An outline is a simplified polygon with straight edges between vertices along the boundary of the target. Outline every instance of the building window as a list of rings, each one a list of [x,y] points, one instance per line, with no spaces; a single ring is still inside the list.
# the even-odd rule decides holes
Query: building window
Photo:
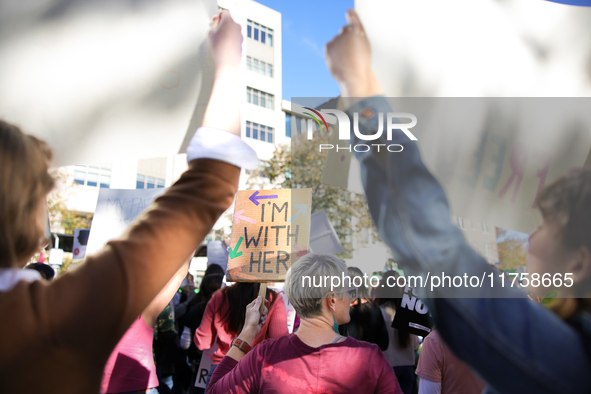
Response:
[[[285,131],[286,137],[292,138],[291,137],[291,126],[292,122],[291,115],[287,114],[286,115],[286,120]]]
[[[247,56],[246,61],[247,70],[255,72],[273,78],[273,64],[254,58],[250,56]]]
[[[484,246],[484,254],[486,258],[491,259],[492,259],[492,248],[490,244],[489,243],[485,243]]]
[[[247,102],[255,105],[270,109],[274,109],[274,95],[267,93],[254,89],[247,87]]]
[[[273,143],[274,137],[274,128],[256,123],[248,121],[246,123],[246,137],[262,141],[264,142]]]
[[[461,229],[465,229],[465,225],[464,220],[462,217],[457,217],[458,225],[459,228]]]
[[[264,44],[273,47],[273,37],[274,33],[273,30],[263,25],[257,23],[247,19],[247,37],[251,38]]]
[[[483,233],[487,234],[491,232],[490,231],[489,227],[486,222],[485,224],[483,221],[482,225],[482,229]]]
[[[94,166],[86,166],[76,165],[74,175],[74,180],[77,184],[93,187],[108,188],[110,187],[111,171],[110,169]]]
[[[161,178],[154,177],[137,174],[136,183],[136,189],[144,189],[165,188],[165,180]]]

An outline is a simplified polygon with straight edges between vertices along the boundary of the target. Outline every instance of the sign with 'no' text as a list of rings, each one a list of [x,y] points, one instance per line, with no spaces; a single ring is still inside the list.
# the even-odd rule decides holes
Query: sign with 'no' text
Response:
[[[227,275],[229,281],[253,282],[284,281],[286,273],[292,263],[302,256],[308,253],[311,212],[312,189],[285,189],[279,190],[239,191],[236,198],[233,229],[231,239]]]

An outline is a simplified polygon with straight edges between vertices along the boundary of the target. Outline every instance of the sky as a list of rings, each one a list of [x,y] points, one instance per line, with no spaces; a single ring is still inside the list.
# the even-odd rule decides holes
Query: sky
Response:
[[[292,97],[335,97],[339,95],[340,89],[328,71],[324,59],[324,46],[329,41],[339,32],[342,26],[346,24],[345,15],[346,10],[354,6],[354,0],[331,0],[313,1],[307,0],[297,1],[275,0],[256,0],[261,4],[278,11],[282,14],[282,31],[283,99],[290,101]]]

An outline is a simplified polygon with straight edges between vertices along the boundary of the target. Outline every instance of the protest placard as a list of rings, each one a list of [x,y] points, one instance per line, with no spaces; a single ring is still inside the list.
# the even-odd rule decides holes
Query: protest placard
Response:
[[[311,219],[310,246],[310,250],[312,253],[323,254],[336,254],[341,253],[344,249],[338,238],[338,236],[334,228],[328,218],[324,210],[320,210],[312,214]]]
[[[72,251],[73,257],[75,259],[82,259],[86,256],[86,251],[90,230],[88,229],[74,229],[74,235]]]
[[[0,24],[4,33],[0,39],[0,57],[11,60],[0,63],[0,106],[4,120],[17,124],[25,131],[48,142],[54,151],[54,164],[58,166],[108,163],[118,159],[162,157],[184,152],[188,141],[200,125],[213,83],[214,64],[205,40],[211,19],[219,11],[215,0],[172,0],[162,1],[140,0],[51,0],[0,6]],[[32,91],[36,101],[31,105]]]
[[[239,191],[236,197],[234,219],[229,256],[227,275],[228,281],[260,282],[275,281],[284,281],[286,273],[292,263],[308,252],[309,245],[312,189],[286,189],[276,190]]]
[[[118,238],[136,217],[152,203],[152,201],[165,192],[166,188],[128,190],[124,189],[107,189],[105,188],[100,190],[86,249],[86,254],[89,255],[99,251],[109,240]]]
[[[396,314],[391,326],[397,329],[407,331],[414,335],[425,336],[429,334],[433,326],[431,315],[428,308],[416,295],[413,288],[407,285],[404,289],[402,298],[396,307]]]

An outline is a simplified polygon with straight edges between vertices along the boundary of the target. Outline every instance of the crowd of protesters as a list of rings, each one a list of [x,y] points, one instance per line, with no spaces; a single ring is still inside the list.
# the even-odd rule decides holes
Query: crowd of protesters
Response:
[[[231,206],[238,187],[240,168],[257,168],[257,155],[240,137],[238,66],[241,58],[242,31],[225,10],[213,18],[208,38],[216,65],[216,76],[204,120],[187,149],[189,168],[123,235],[73,270],[52,281],[52,273],[37,265],[21,269],[45,242],[46,197],[55,183],[48,171],[52,156],[47,144],[0,120],[0,315],[3,319],[0,340],[0,393],[197,393],[194,384],[203,350],[217,345],[207,379],[207,393],[476,393],[486,389],[491,393],[591,393],[591,317],[587,300],[591,278],[591,170],[577,170],[542,190],[537,201],[545,221],[531,236],[528,257],[533,272],[572,272],[574,285],[542,307],[518,289],[499,286],[425,300],[432,312],[437,329],[425,338],[417,366],[418,337],[392,327],[400,295],[372,293],[366,287],[304,287],[300,278],[364,274],[331,255],[307,254],[293,263],[285,278],[284,293],[297,314],[299,325],[289,334],[284,296],[268,288],[264,300],[257,296],[260,284],[238,283],[224,287],[224,269],[211,264],[195,292],[189,282],[180,294],[191,257],[220,216]],[[493,271],[492,267],[467,245],[460,231],[452,225],[444,191],[422,163],[415,141],[401,140],[405,155],[390,155],[386,152],[357,152],[369,209],[380,233],[405,273]],[[359,134],[373,134],[379,113],[392,111],[371,68],[371,50],[362,25],[354,11],[349,11],[348,24],[326,47],[327,67],[340,86],[348,116],[360,112]],[[383,273],[384,281],[396,272]]]

